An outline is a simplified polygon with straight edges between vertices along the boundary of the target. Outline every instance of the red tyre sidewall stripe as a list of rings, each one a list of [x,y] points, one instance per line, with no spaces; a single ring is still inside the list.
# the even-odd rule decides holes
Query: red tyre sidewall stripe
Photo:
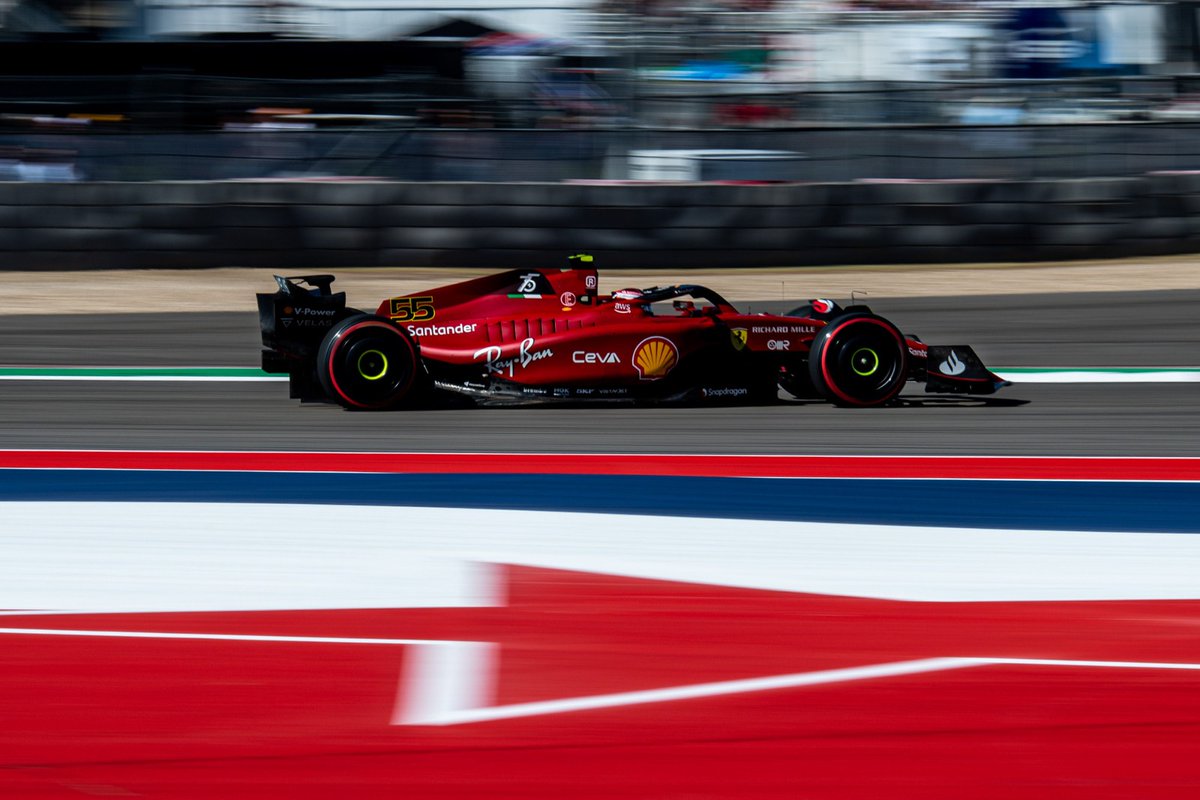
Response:
[[[827,336],[821,350],[820,360],[821,372],[826,385],[841,399],[853,405],[860,406],[865,404],[845,394],[831,377],[828,367],[827,353],[829,341],[837,335],[841,330],[850,325],[865,324],[873,324],[882,328],[895,339],[900,347],[900,361],[901,375],[905,373],[907,366],[903,340],[891,326],[878,319],[867,317],[860,317],[843,322],[830,332]],[[901,380],[894,391],[889,395],[881,399],[878,403],[886,402],[900,392],[905,382]]]
[[[376,320],[367,320],[351,326],[342,332],[330,350],[326,363],[326,367],[331,384],[339,396],[349,404],[359,408],[375,408],[383,404],[366,404],[359,402],[348,396],[339,384],[333,366],[334,360],[342,343],[349,334],[361,328],[370,327],[382,328],[397,334],[399,338],[403,340],[408,348],[413,360],[413,368],[416,368],[416,354],[408,337],[386,323]]]

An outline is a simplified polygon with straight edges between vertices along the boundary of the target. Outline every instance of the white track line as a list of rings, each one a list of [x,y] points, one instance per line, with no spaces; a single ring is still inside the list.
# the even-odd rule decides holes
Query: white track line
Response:
[[[935,672],[974,667],[1004,665],[1138,669],[1200,670],[1200,663],[1180,663],[968,657],[940,657],[766,677],[681,686],[649,690],[525,703],[486,708],[451,710],[423,717],[409,713],[400,724],[446,726],[608,708],[810,686]],[[410,687],[410,691],[419,691],[420,687]]]
[[[925,659],[756,678],[697,684],[657,689],[533,702],[482,708],[465,708],[423,718],[407,715],[406,724],[443,726],[475,723],[515,718],[692,699],[904,675],[953,669],[973,665],[970,660],[958,658],[931,658]]]
[[[1114,383],[1133,384],[1168,383],[1200,383],[1200,370],[1171,370],[1165,369],[1160,371],[1130,373],[1121,371],[1075,370],[1051,371],[1031,373],[1008,373],[1001,370],[995,371],[998,376],[1015,384],[1037,383],[1042,384],[1110,384]]]
[[[28,635],[51,636],[178,640],[197,640],[253,642],[336,644],[365,645],[439,645],[452,643],[445,640],[402,639],[387,639],[347,637],[290,636],[223,634],[159,632],[70,629],[17,628],[0,628],[0,635]]]
[[[0,634],[151,639],[373,645],[408,645],[414,647],[399,687],[391,725],[447,726],[620,707],[928,673],[983,666],[1029,666],[1200,671],[1200,663],[1154,662],[990,657],[937,657],[763,677],[695,684],[655,689],[494,706],[487,705],[493,695],[498,669],[498,645],[483,642],[342,637],[321,637],[50,629],[0,628]]]

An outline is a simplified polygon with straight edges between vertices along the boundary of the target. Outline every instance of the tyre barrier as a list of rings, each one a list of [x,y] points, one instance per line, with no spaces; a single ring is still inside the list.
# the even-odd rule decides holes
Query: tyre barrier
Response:
[[[607,268],[786,266],[891,263],[1030,261],[1200,252],[1200,174],[1176,173],[1129,178],[1028,181],[904,181],[827,184],[548,184],[337,182],[0,183],[0,252],[9,270],[252,267],[296,270],[345,266],[560,267],[564,253],[587,249]]]

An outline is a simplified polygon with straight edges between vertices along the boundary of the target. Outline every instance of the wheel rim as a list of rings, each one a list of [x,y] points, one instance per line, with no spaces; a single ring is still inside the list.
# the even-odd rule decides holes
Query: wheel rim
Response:
[[[871,316],[845,320],[830,330],[819,353],[819,371],[831,400],[851,405],[866,406],[884,403],[898,394],[905,380],[905,353],[901,337],[892,327],[882,320]]]
[[[415,352],[407,338],[387,323],[372,320],[362,322],[346,329],[329,351],[325,363],[332,389],[345,405],[362,408],[383,408],[396,404],[409,391],[415,376]]]
[[[866,378],[874,374],[880,368],[880,358],[877,352],[873,348],[863,347],[855,351],[851,357],[851,368],[856,375]]]
[[[376,381],[386,377],[389,362],[386,355],[378,349],[372,349],[364,352],[357,359],[358,375],[368,381]]]
[[[897,348],[885,330],[880,329],[857,330],[843,341],[831,342],[830,363],[835,366],[834,381],[841,390],[855,400],[870,402],[890,392],[900,372],[902,361]]]

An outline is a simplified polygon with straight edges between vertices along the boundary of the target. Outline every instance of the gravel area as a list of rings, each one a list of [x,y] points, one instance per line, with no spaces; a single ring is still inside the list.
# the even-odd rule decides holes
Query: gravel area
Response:
[[[884,266],[674,271],[600,270],[602,293],[621,287],[697,283],[707,285],[726,296],[738,300],[802,299],[815,297],[848,298],[852,290],[871,298],[1188,289],[1200,289],[1200,255],[1105,261],[970,265]],[[247,311],[255,309],[254,293],[273,290],[272,269],[226,268],[203,270],[151,270],[59,272],[0,272],[0,314],[93,314],[97,313]],[[349,305],[371,309],[384,297],[407,294],[488,273],[492,270],[413,268],[350,268],[327,270],[337,275],[335,289],[347,291]],[[301,274],[318,270],[296,269],[286,274]]]

